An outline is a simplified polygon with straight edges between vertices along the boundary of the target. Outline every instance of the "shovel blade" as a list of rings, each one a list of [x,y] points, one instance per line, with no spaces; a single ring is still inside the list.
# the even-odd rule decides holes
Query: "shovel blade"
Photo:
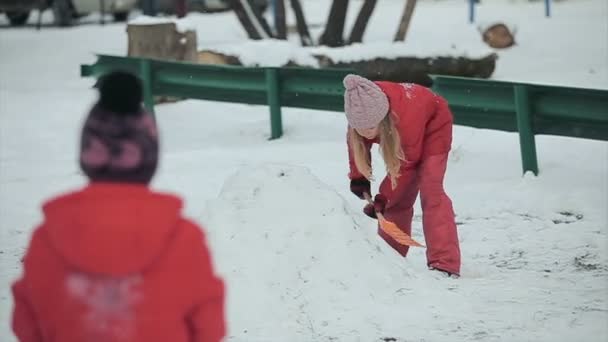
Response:
[[[400,229],[396,224],[387,220],[383,218],[379,219],[380,224],[380,228],[387,234],[397,242],[402,245],[406,246],[421,247],[426,247],[413,239],[407,234]]]

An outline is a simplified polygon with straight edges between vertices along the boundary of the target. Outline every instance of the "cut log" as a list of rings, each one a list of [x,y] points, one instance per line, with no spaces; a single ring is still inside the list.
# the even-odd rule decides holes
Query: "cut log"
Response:
[[[431,74],[480,78],[489,78],[494,71],[498,56],[493,53],[484,57],[476,59],[461,57],[431,57],[427,58],[411,57],[399,57],[394,59],[380,58],[351,62],[334,62],[326,55],[314,55],[318,62],[320,68],[333,68],[352,69],[359,74],[372,80],[381,80],[397,82],[410,82],[430,87],[432,83]],[[237,56],[232,56],[207,50],[199,52],[199,59],[200,63],[217,64],[242,65]],[[293,61],[288,61],[284,66],[301,66]]]
[[[496,62],[498,56],[493,53],[479,59],[473,59],[462,57],[431,57],[427,58],[411,57],[399,57],[394,59],[378,58],[371,60],[367,60],[351,62],[334,62],[326,56],[314,56],[320,61],[320,67],[343,68],[349,68],[354,70],[363,76],[372,80],[381,80],[397,82],[408,82],[420,84],[426,86],[432,86],[431,74],[455,76],[481,78],[489,78],[494,71]]]
[[[228,55],[208,50],[203,50],[198,53],[198,63],[203,64],[228,65],[235,65],[240,66],[242,64],[238,57]]]
[[[483,41],[491,47],[500,49],[503,48],[507,48],[515,45],[515,40],[514,36],[506,25],[502,23],[499,23],[492,25],[483,31],[482,35]]]

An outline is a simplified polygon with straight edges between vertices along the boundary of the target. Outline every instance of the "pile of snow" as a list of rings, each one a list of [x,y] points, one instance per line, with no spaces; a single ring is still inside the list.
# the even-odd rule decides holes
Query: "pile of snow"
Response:
[[[215,258],[228,279],[229,292],[228,301],[232,335],[243,341],[282,340],[326,340],[332,337],[342,339],[379,337],[367,328],[371,313],[382,307],[381,301],[370,298],[372,293],[379,299],[389,300],[395,296],[386,286],[399,283],[409,273],[387,248],[379,248],[350,216],[343,200],[303,167],[275,165],[245,167],[227,180],[218,198],[211,203],[209,210],[210,243],[213,247]]]
[[[341,196],[302,166],[276,164],[257,166],[252,164],[244,167],[227,179],[217,199],[209,202],[207,227],[216,265],[228,283],[228,312],[231,341],[381,341],[386,338],[407,341],[481,340],[485,341],[522,340],[548,341],[571,340],[581,336],[607,336],[605,287],[599,281],[608,277],[608,254],[601,241],[607,232],[578,225],[573,231],[569,226],[583,219],[583,214],[570,212],[552,213],[548,218],[508,211],[493,217],[459,217],[464,265],[462,279],[453,280],[425,269],[424,249],[412,249],[407,259],[402,259],[376,235],[372,220],[355,215]],[[524,180],[520,189],[534,188],[534,181]],[[415,219],[415,236],[419,234],[420,216]]]

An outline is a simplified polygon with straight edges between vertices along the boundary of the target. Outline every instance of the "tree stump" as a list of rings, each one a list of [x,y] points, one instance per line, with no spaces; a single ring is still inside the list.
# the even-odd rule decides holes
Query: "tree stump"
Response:
[[[179,31],[174,22],[140,22],[130,23],[127,25],[128,43],[128,56],[133,57],[139,57],[163,60],[184,61],[196,63],[198,61],[197,40],[197,36],[196,31],[188,30],[184,32]],[[161,96],[155,96],[155,103],[172,102],[177,100],[176,98]]]
[[[127,26],[128,40],[128,56],[133,57],[139,57],[152,58],[164,60],[185,61],[195,62],[197,59],[197,36],[196,31],[189,30],[185,32],[178,31],[175,23],[171,22],[161,22],[162,23],[139,24],[141,23],[130,24]]]

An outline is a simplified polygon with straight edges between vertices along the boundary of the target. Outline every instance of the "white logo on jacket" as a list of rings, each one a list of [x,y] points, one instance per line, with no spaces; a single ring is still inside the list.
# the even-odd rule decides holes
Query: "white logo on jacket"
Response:
[[[133,306],[141,300],[141,294],[137,287],[141,284],[141,276],[113,277],[95,276],[83,273],[70,273],[66,279],[67,293],[75,299],[86,306],[85,314],[82,318],[83,329],[89,334],[91,339],[108,338],[129,338],[134,332],[134,323],[135,319]]]

